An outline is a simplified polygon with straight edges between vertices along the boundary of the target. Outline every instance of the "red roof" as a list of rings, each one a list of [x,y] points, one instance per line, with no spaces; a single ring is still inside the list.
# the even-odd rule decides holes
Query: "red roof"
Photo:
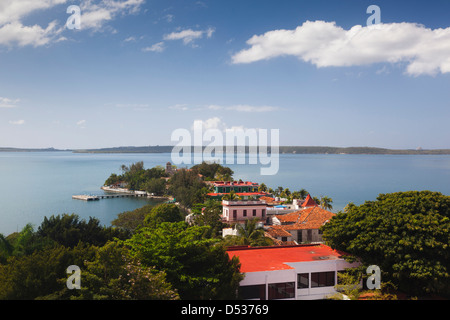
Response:
[[[325,245],[322,244],[318,245],[307,245],[285,246],[231,248],[231,246],[227,252],[230,258],[235,256],[239,258],[241,265],[241,273],[268,271],[294,269],[286,263],[293,262],[303,262],[329,260],[335,260],[340,258],[344,253],[336,251]]]
[[[245,192],[243,193],[235,193],[236,195],[241,196],[247,196],[262,195],[266,195],[266,193],[262,192]],[[206,195],[211,196],[217,196],[222,195],[226,195],[229,193],[209,193]]]
[[[280,226],[286,230],[313,229],[318,229],[324,224],[333,218],[335,214],[319,207],[310,207],[301,210],[283,215],[278,215],[277,219],[283,224]]]
[[[257,183],[252,182],[248,181],[227,181],[214,181],[214,186],[259,186],[259,184]]]
[[[313,200],[309,194],[308,195],[302,205],[302,207],[311,207],[318,206],[314,200]]]

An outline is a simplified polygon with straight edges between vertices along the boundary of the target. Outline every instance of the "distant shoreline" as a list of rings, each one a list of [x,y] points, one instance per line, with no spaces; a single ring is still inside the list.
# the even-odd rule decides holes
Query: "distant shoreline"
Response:
[[[450,155],[450,149],[393,149],[370,147],[341,147],[307,146],[279,146],[279,154],[341,154],[390,155]],[[64,149],[66,150],[50,148],[4,148],[0,147],[0,152],[62,152],[85,153],[171,153],[174,147],[175,146],[143,146],[139,147],[131,146],[125,147],[118,147],[94,149]],[[245,153],[252,153],[247,145],[245,148]],[[235,153],[239,153],[237,147],[234,148]],[[266,151],[270,153],[270,148]],[[192,147],[191,152],[194,151]]]

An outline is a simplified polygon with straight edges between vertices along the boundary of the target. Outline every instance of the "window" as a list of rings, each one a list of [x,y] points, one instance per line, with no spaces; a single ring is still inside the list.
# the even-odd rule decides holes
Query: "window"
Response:
[[[268,298],[269,300],[274,299],[282,299],[293,298],[295,297],[295,293],[294,289],[295,285],[295,282],[288,282],[286,283],[276,283],[268,284]]]
[[[247,215],[247,211],[245,208],[243,211],[243,216],[246,217]]]
[[[256,216],[256,209],[253,209],[253,216]]]
[[[297,288],[300,289],[309,288],[309,274],[307,273],[303,273],[301,274],[297,274]]]
[[[261,285],[240,286],[238,290],[239,296],[239,298],[244,300],[249,299],[255,299],[266,300],[266,288],[265,284],[261,284]]]
[[[335,284],[335,272],[333,271],[331,272],[321,272],[311,273],[311,288],[315,287],[319,287],[334,286]]]
[[[233,219],[237,219],[237,210],[233,210]]]
[[[264,219],[265,215],[265,211],[267,210],[263,209],[262,210],[262,216]]]

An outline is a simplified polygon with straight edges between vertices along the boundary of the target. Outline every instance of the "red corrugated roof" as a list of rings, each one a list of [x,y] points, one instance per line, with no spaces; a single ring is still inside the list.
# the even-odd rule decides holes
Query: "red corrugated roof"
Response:
[[[259,247],[237,248],[230,248],[227,252],[230,258],[235,256],[239,258],[241,265],[241,273],[268,271],[294,269],[285,263],[292,262],[302,262],[340,259],[343,253],[332,249],[332,248],[322,244],[319,245],[308,245],[286,246],[277,246],[258,248]]]

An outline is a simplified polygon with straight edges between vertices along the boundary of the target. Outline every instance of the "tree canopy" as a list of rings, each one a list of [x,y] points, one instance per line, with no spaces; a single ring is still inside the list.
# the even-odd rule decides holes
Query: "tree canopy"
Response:
[[[423,191],[411,191],[379,195],[376,201],[367,201],[360,206],[352,205],[348,206],[345,212],[340,212],[322,227],[323,237],[330,246],[336,249],[345,251],[359,258],[367,265],[374,264],[379,266],[382,271],[382,279],[392,282],[399,290],[413,295],[436,294],[450,295],[450,197],[437,192]]]
[[[164,271],[167,275],[167,279],[177,290],[181,299],[233,299],[241,277],[239,271],[239,265],[238,260],[229,258],[224,247],[220,244],[218,239],[210,237],[212,232],[210,226],[189,226],[184,222],[171,223],[165,222],[160,224],[155,228],[143,228],[129,239],[124,242],[129,248],[132,256],[138,259],[146,266],[153,266],[158,270]]]

